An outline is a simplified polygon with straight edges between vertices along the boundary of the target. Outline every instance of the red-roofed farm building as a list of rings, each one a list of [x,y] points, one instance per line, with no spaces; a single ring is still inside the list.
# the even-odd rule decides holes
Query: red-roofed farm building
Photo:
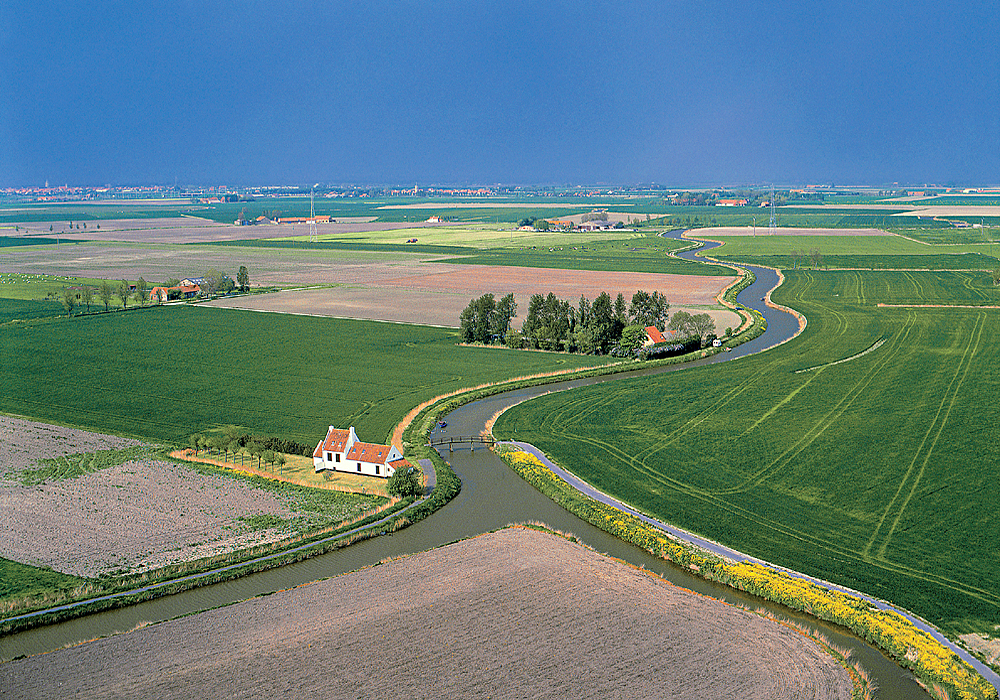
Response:
[[[313,459],[315,471],[332,470],[388,478],[399,468],[412,466],[402,456],[401,452],[394,446],[360,442],[353,426],[348,429],[340,429],[330,426],[326,438],[319,442],[313,454]]]
[[[649,326],[645,328],[646,334],[646,339],[644,343],[646,347],[656,344],[668,342],[674,340],[676,337],[676,332],[668,330],[661,332],[654,326]]]

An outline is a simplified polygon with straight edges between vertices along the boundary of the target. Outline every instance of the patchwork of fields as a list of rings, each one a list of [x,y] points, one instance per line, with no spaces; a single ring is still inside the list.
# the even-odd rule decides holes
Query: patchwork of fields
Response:
[[[506,412],[497,422],[494,433],[532,442],[592,484],[654,515],[770,561],[887,598],[922,615],[949,632],[989,631],[1000,622],[1000,598],[995,583],[1000,572],[1000,522],[993,516],[995,488],[1000,472],[1000,376],[996,375],[1000,352],[993,340],[1000,332],[1000,311],[985,309],[887,309],[877,303],[999,304],[1000,292],[985,273],[829,272],[792,271],[773,298],[804,312],[810,323],[800,339],[764,354],[721,365],[543,396]]]

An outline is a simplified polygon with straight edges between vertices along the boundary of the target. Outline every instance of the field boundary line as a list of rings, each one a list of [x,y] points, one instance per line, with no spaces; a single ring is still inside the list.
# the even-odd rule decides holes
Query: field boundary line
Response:
[[[835,361],[803,369],[795,370],[794,374],[798,374],[822,369],[826,367],[832,366],[848,362],[859,358],[879,348],[887,341],[885,337],[879,339],[868,348],[852,356]]]
[[[891,308],[934,308],[957,309],[1000,309],[1000,305],[959,305],[937,304],[891,304],[879,302],[876,307]]]

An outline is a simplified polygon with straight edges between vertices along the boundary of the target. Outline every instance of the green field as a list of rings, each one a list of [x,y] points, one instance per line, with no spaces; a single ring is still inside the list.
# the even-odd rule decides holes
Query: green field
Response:
[[[393,426],[413,407],[431,397],[464,387],[540,372],[602,364],[605,358],[457,346],[457,331],[417,326],[260,313],[183,305],[148,308],[110,314],[40,320],[0,327],[0,411],[158,441],[186,442],[188,435],[231,423],[262,434],[288,438],[311,445],[324,436],[329,425],[355,425],[362,439],[375,442],[386,439]]]
[[[502,414],[494,433],[532,442],[594,485],[658,517],[767,560],[846,585],[911,609],[952,634],[991,630],[999,623],[1000,521],[995,516],[995,495],[1000,469],[1000,388],[999,309],[881,309],[877,303],[1000,304],[1000,291],[984,273],[819,272],[793,270],[773,297],[805,313],[809,326],[798,339],[763,354],[720,365],[578,389],[540,397]]]
[[[822,267],[874,269],[938,269],[947,270],[982,269],[991,270],[1000,265],[1000,244],[962,244],[930,245],[900,236],[713,236],[709,234],[712,239],[722,241],[724,245],[711,251],[710,256],[721,260],[759,264],[782,268],[811,267],[810,252],[816,249],[822,255]],[[797,261],[793,256],[796,252],[800,255]]]

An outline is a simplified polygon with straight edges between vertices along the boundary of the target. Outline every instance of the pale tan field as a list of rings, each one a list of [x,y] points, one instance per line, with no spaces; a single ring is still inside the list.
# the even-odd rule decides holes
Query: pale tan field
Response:
[[[121,570],[133,572],[157,568],[170,564],[238,550],[258,543],[280,541],[290,534],[274,528],[250,532],[238,519],[259,515],[271,515],[284,519],[295,515],[273,494],[221,476],[201,474],[172,463],[150,460],[137,460],[67,480],[28,486],[0,480],[0,557],[38,566],[47,566],[62,573],[90,577]]]
[[[781,227],[776,230],[776,235],[789,236],[891,236],[895,234],[876,229],[833,229]],[[710,238],[714,236],[769,236],[769,228],[766,224],[755,227],[723,227],[701,228],[690,231],[688,235],[695,238],[700,237]]]
[[[358,252],[335,250],[290,250],[247,247],[160,245],[154,246],[126,243],[81,243],[71,245],[49,246],[30,246],[14,249],[0,249],[0,264],[5,272],[15,272],[116,280],[124,278],[134,280],[142,277],[152,284],[160,284],[170,278],[199,277],[213,267],[235,277],[240,265],[246,265],[252,286],[269,285],[359,283],[399,276],[406,271],[441,270],[451,266],[426,262],[431,256],[405,253]]]
[[[895,216],[947,217],[952,216],[987,217],[1000,217],[1000,206],[986,205],[956,205],[952,206],[944,205],[920,207],[908,212],[897,214]]]
[[[0,664],[0,684],[7,699],[66,697],[107,698],[165,697],[188,698],[280,697],[285,698],[668,698],[849,700],[852,686],[847,672],[813,643],[793,630],[753,614],[692,593],[555,536],[516,527],[256,599],[34,657]]]
[[[68,222],[62,219],[52,222],[56,230],[49,232],[50,222],[33,222],[12,224],[7,234],[15,235],[13,225],[21,226],[22,231],[16,235],[35,235],[47,237],[57,237],[61,240],[87,240],[141,243],[175,244],[264,239],[309,236],[308,224],[264,224],[248,226],[238,226],[195,217],[156,219],[132,219],[88,221],[86,229],[63,230]],[[321,236],[339,236],[377,231],[452,225],[448,224],[428,224],[421,222],[403,223],[373,222],[370,217],[346,217],[334,223],[317,223],[317,233]]]
[[[265,311],[458,327],[461,312],[472,299],[491,292],[498,298],[513,291],[518,304],[518,317],[513,324],[518,327],[527,313],[531,294],[551,292],[575,305],[582,294],[592,299],[605,290],[614,298],[620,291],[628,301],[637,290],[658,291],[666,295],[671,304],[671,312],[686,310],[693,312],[709,311],[716,320],[717,328],[737,327],[741,321],[735,313],[717,308],[715,297],[732,279],[727,277],[702,277],[644,273],[595,272],[514,267],[449,265],[427,266],[422,273],[373,280],[367,284],[308,290],[291,290],[273,294],[225,299],[209,302],[213,306]]]

